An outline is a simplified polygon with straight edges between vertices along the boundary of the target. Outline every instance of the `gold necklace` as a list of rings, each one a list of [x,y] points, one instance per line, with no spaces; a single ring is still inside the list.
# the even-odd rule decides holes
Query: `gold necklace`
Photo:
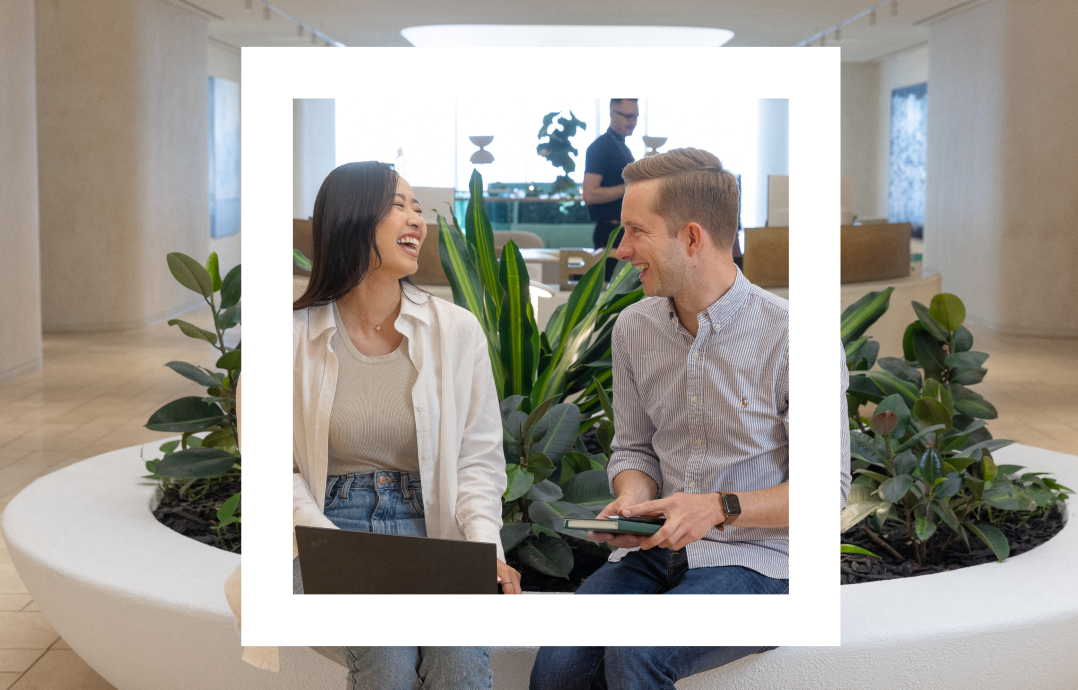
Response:
[[[341,305],[354,316],[362,322],[370,325],[374,326],[376,332],[380,332],[382,328],[382,325],[367,321],[361,317],[353,310],[345,304],[346,305]],[[339,299],[336,304],[340,305]]]

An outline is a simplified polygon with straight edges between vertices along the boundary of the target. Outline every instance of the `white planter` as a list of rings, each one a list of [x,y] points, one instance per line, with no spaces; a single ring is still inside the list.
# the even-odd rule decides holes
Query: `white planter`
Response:
[[[138,478],[144,471],[138,446],[91,458],[40,478],[11,501],[3,517],[4,536],[18,572],[50,623],[78,654],[118,690],[343,688],[344,669],[307,648],[282,648],[280,675],[259,671],[241,662],[237,632],[221,586],[240,558],[187,539],[157,522],[148,510],[154,485]],[[1078,530],[1072,522],[1049,543],[1001,564],[989,564],[936,575],[842,587],[843,646],[839,648],[780,648],[677,683],[681,690],[725,689],[852,690],[946,686],[950,690],[1074,690],[1078,682],[1078,592],[1072,575],[1078,571]],[[1021,445],[999,451],[998,460],[1050,472],[1065,485],[1078,487],[1078,458]],[[498,690],[522,690],[527,684],[534,648],[494,648],[492,661]]]

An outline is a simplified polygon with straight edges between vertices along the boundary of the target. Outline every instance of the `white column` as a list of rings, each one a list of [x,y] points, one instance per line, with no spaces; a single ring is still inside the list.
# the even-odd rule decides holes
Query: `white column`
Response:
[[[325,177],[336,167],[335,130],[335,99],[293,99],[293,150],[294,218],[306,219],[311,217],[317,193]]]
[[[932,27],[929,55],[928,174],[925,243],[926,269],[942,273],[943,289],[964,299],[969,322],[1003,332],[1040,336],[1078,337],[1078,140],[1078,52],[1074,45],[1078,5],[1072,0],[995,0]]]
[[[0,4],[0,154],[0,298],[0,381],[40,367],[42,362],[37,148],[34,28],[34,0],[6,0]]]
[[[759,191],[757,197],[757,225],[764,225],[767,218],[768,198],[768,175],[789,175],[789,101],[785,99],[758,99],[758,144],[757,187]]]
[[[148,325],[187,310],[202,301],[177,283],[167,269],[165,254],[178,250],[203,262],[208,254],[207,33],[205,21],[188,10],[162,0],[36,0],[36,18],[42,274],[42,315],[45,331],[119,330]]]

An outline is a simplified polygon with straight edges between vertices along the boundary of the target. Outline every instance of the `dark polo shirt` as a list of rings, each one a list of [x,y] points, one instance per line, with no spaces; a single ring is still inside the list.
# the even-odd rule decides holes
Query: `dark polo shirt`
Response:
[[[615,186],[623,183],[622,170],[635,159],[625,143],[625,138],[609,129],[586,149],[585,172],[602,175],[601,187]],[[611,202],[595,205],[587,205],[590,218],[595,221],[611,220],[620,222],[622,198]]]

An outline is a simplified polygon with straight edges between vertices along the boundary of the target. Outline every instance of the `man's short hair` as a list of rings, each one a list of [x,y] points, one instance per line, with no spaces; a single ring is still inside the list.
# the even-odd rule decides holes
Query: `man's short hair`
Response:
[[[694,148],[678,148],[635,161],[624,168],[622,175],[626,183],[655,179],[661,180],[653,211],[663,218],[672,236],[689,222],[697,222],[708,232],[717,247],[724,250],[731,248],[737,235],[739,207],[739,192],[736,177],[723,167],[720,159],[707,151]]]
[[[610,109],[611,109],[625,101],[630,101],[635,103],[639,100],[636,98],[612,98],[610,101]]]

